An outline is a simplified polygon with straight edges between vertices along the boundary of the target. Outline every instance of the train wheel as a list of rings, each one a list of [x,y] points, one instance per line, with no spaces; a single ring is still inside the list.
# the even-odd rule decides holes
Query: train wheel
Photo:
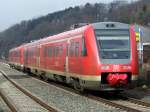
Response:
[[[48,81],[49,78],[45,75],[43,75],[43,79],[44,81]]]
[[[30,76],[31,74],[31,69],[29,68],[27,68],[27,72]]]
[[[82,93],[84,93],[84,87],[80,85],[79,81],[75,80],[73,80],[73,85],[74,89]]]

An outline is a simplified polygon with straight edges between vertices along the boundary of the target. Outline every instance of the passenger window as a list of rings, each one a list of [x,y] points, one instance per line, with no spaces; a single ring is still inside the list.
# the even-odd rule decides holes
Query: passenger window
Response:
[[[70,48],[69,49],[69,53],[70,57],[74,57],[74,56],[78,57],[79,55],[79,42],[71,42]]]
[[[72,41],[70,47],[69,52],[69,54],[72,58],[74,55],[74,51],[75,43],[73,42]]]
[[[87,52],[86,45],[84,38],[82,38],[82,56],[87,56]]]
[[[63,46],[61,46],[63,45],[59,46],[59,56],[62,56],[63,54]]]
[[[51,57],[52,57],[52,47],[50,46],[48,50],[48,56]]]
[[[37,55],[39,58],[40,54],[40,48],[38,48],[37,51]]]
[[[54,52],[53,53],[54,57],[56,57],[57,51],[56,52],[57,48],[56,46],[53,47],[54,51],[53,49]]]
[[[75,45],[75,55],[76,57],[79,56],[79,42],[76,42]]]
[[[46,48],[44,52],[45,56],[50,57],[52,57],[52,46],[50,46]]]
[[[44,50],[44,57],[47,57],[47,47],[45,47]]]
[[[51,57],[53,57],[55,52],[55,47],[53,46],[51,46]]]
[[[59,55],[59,46],[56,46],[56,52],[55,50],[56,54],[56,57],[60,56]]]

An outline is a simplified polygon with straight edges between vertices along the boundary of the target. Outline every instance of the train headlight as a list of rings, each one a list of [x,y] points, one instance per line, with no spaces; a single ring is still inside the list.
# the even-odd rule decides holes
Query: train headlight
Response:
[[[102,70],[109,70],[111,68],[109,66],[105,65],[106,66],[102,66],[101,69]]]
[[[132,69],[131,68],[131,66],[123,66],[123,69],[128,70]]]

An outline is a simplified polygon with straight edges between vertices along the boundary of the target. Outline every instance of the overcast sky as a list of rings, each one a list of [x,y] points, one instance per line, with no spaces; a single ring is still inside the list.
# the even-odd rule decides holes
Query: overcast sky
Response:
[[[83,5],[88,2],[91,3],[101,2],[104,3],[108,3],[114,0],[1,0],[0,3],[0,31],[2,31],[7,28],[16,23],[18,23],[23,20],[26,20],[39,17],[40,16],[57,11],[62,10],[71,6],[82,5]],[[132,0],[127,0],[130,1]]]

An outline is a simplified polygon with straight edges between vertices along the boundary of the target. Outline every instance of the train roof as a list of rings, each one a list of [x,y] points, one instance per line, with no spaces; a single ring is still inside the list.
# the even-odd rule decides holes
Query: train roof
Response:
[[[25,47],[30,46],[35,46],[33,45],[38,44],[49,41],[54,40],[60,39],[61,37],[69,35],[68,36],[68,37],[72,35],[77,35],[84,32],[88,25],[78,28],[68,31],[64,32],[54,35],[46,37],[43,38],[33,42],[25,44],[24,46],[27,46]],[[55,37],[55,38],[54,39],[54,37]]]
[[[49,36],[39,40],[29,43],[25,44],[25,46],[33,46],[31,45],[35,46],[33,45],[38,44],[45,42],[49,41],[48,40],[50,41],[56,39],[56,40],[65,35],[66,36],[67,34],[69,38],[70,35],[76,35],[82,32],[84,32],[84,31],[88,26],[92,25],[94,28],[95,29],[108,29],[109,25],[110,25],[111,30],[112,29],[111,25],[114,26],[113,29],[127,29],[131,26],[128,24],[126,24],[118,22],[99,22],[97,23],[89,24],[81,27],[79,28],[74,29],[69,31],[63,32],[55,35]]]
[[[131,24],[127,24],[118,22],[113,22],[109,21],[111,22],[102,22],[94,23],[92,24],[95,30],[96,29],[129,29],[130,25]]]
[[[79,28],[74,29],[69,31],[64,32],[54,35],[42,38],[43,39],[36,40],[30,43],[27,43],[19,46],[19,47],[11,49],[12,50],[19,49],[21,47],[26,46],[24,47],[32,46],[43,43],[43,42],[47,42],[48,41],[60,39],[62,37],[68,35],[68,37],[72,35],[76,35],[84,32],[87,27],[89,26],[93,26],[94,29],[109,29],[107,28],[112,29],[127,29],[131,26],[128,24],[126,24],[118,22],[99,22],[97,23],[89,24],[81,27]]]
[[[21,45],[17,47],[10,49],[9,52],[17,50],[23,48],[24,44],[22,45]]]

